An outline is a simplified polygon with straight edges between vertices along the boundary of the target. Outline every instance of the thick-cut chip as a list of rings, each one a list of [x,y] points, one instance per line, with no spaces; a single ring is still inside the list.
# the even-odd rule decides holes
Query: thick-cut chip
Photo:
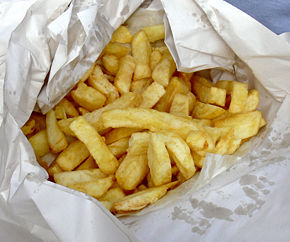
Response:
[[[199,168],[202,168],[206,155],[206,152],[204,151],[194,151],[196,152],[192,152],[191,154],[194,161],[195,166]]]
[[[117,57],[113,55],[109,55],[107,54],[102,57],[102,62],[106,70],[110,73],[114,75],[116,75],[118,71],[119,67],[119,61],[118,57]]]
[[[150,188],[155,186],[152,179],[150,172],[149,172],[146,177],[147,182],[147,186]]]
[[[77,89],[76,89],[71,92],[72,96],[76,103],[90,111],[96,110],[97,109],[103,106],[106,100],[106,98],[102,93],[95,89],[86,85],[85,83],[79,83]]]
[[[88,81],[89,85],[91,86],[106,96],[107,98],[106,104],[113,102],[113,101],[119,97],[119,95],[118,91],[114,85],[108,81],[108,80],[104,75],[100,67],[97,64],[94,70],[91,74]]]
[[[111,83],[113,83],[115,78],[114,76],[108,74],[104,74],[104,77],[108,79]]]
[[[84,182],[71,185],[69,185],[67,186],[73,189],[87,194],[96,198],[98,198],[105,194],[108,190],[113,184],[113,176],[108,176],[110,177],[96,179],[96,180],[88,182]]]
[[[134,80],[137,80],[146,78],[151,77],[150,60],[151,50],[151,46],[147,36],[144,31],[142,31],[142,30],[133,35],[133,39],[131,44],[132,46],[132,54],[136,61],[136,66],[134,74]]]
[[[83,115],[89,112],[88,110],[82,107],[79,107],[78,109],[81,115]]]
[[[116,158],[118,158],[122,156],[124,154],[125,154],[129,145],[129,137],[124,137],[126,138],[123,138],[110,144],[109,146],[108,144],[108,147]]]
[[[229,94],[230,96],[232,88],[232,82],[234,81],[224,80],[220,80],[216,82],[215,86],[219,88],[225,89],[227,94]]]
[[[261,118],[261,112],[259,111],[255,111],[246,113],[238,114],[234,114],[227,118],[214,121],[213,124],[216,127],[233,127],[234,129],[234,135],[235,139],[244,139],[250,137],[251,137],[257,134],[260,126]]]
[[[54,162],[49,166],[48,170],[47,170],[50,176],[54,176],[54,174],[58,173],[63,172],[63,171],[56,162]]]
[[[67,147],[68,143],[63,133],[59,127],[58,128],[57,122],[54,111],[51,109],[46,115],[46,120],[47,134],[47,138],[50,150],[54,153],[57,153],[63,150]]]
[[[132,78],[135,68],[135,62],[134,58],[130,55],[126,55],[120,59],[120,66],[118,71],[116,75],[114,83],[117,88],[122,95],[130,91],[130,87]]]
[[[140,133],[134,133],[131,137],[129,142],[129,146],[126,157],[122,162],[117,170],[115,175],[118,183],[123,189],[128,190],[133,190],[140,184],[147,174],[149,169],[147,159],[147,152],[149,140],[149,134],[145,132]]]
[[[264,126],[268,123],[266,121],[262,116],[261,118],[260,124],[259,128],[265,127]]]
[[[83,117],[99,132],[105,129],[102,122],[100,120],[101,115],[104,111],[108,110],[131,107],[139,106],[141,102],[141,97],[139,94],[135,93],[126,93],[119,98],[117,99],[113,102],[99,109],[89,113],[84,114]],[[65,134],[75,136],[75,134],[73,133],[69,127],[70,125],[76,118],[70,118],[68,119],[59,121],[58,124],[61,129]]]
[[[123,213],[140,210],[141,209],[155,202],[162,197],[167,193],[167,189],[166,184],[162,186],[156,187],[137,192],[127,196],[120,200],[120,201],[113,203],[112,207],[112,211],[115,213]]]
[[[156,82],[153,82],[151,85],[146,88],[142,94],[142,102],[140,105],[141,108],[152,108],[159,100],[165,93],[165,90],[163,86]]]
[[[90,153],[95,160],[101,171],[107,174],[113,174],[116,170],[119,164],[115,157],[106,145],[102,137],[98,133],[96,129],[92,126],[82,117],[78,117],[75,121],[71,123],[70,128],[75,134],[78,138],[80,140],[86,145]]]
[[[155,186],[158,186],[171,182],[171,161],[167,150],[165,146],[163,135],[158,133],[151,133],[149,143],[147,155],[148,159],[148,165],[149,167],[152,180]]]
[[[206,131],[202,130],[195,130],[190,132],[186,139],[186,142],[192,151],[197,151],[206,149],[208,144],[207,143],[207,135]]]
[[[231,96],[231,100],[229,108],[229,112],[232,113],[237,113],[242,112],[245,107],[247,101],[248,93],[248,84],[235,81],[232,82]]]
[[[97,179],[104,178],[108,175],[106,175],[99,169],[89,169],[85,170],[70,171],[55,173],[54,175],[54,179],[56,183],[61,184],[59,185],[67,186],[79,183],[86,182],[94,181]]]
[[[224,113],[225,111],[223,108],[210,104],[203,103],[198,101],[197,100],[193,109],[192,116],[192,117],[202,119],[212,119],[216,118]]]
[[[111,40],[112,42],[125,43],[130,43],[132,39],[132,35],[128,28],[124,26],[120,26],[113,34]]]
[[[213,84],[206,80],[205,78],[194,75],[192,79],[192,87],[194,94],[198,97],[200,101],[205,103],[216,104],[220,106],[225,106],[226,96],[226,90],[221,88],[214,87]]]
[[[249,89],[247,100],[243,110],[243,112],[248,112],[253,111],[257,109],[259,104],[259,95],[257,90],[255,89],[251,89],[250,91]]]
[[[70,171],[77,167],[77,166],[89,156],[89,152],[85,145],[80,141],[77,140],[69,145],[62,153],[60,153],[56,160],[56,162],[61,168],[62,169],[66,171]]]
[[[135,192],[145,190],[148,188],[143,184],[142,184],[137,187]]]
[[[124,56],[128,54],[129,53],[131,49],[128,47],[118,43],[109,43],[105,48],[103,52],[105,54],[115,55],[115,56],[119,57],[119,58]]]
[[[196,98],[194,94],[191,92],[189,92],[186,94],[189,98],[189,113],[191,114],[193,109],[196,102]]]
[[[189,73],[179,72],[178,75],[178,77],[182,79],[187,87],[188,87],[189,90],[191,90],[191,81],[190,81],[194,73]]]
[[[125,193],[123,191],[120,187],[114,187],[110,189],[103,195],[103,196],[99,198],[100,201],[104,200],[106,201],[115,202],[120,200],[125,197]]]
[[[215,152],[213,153],[222,154],[220,155],[230,154],[234,153],[239,147],[241,142],[241,139],[236,140],[234,136],[234,130],[232,127],[228,132],[220,137],[216,145]]]
[[[170,108],[170,113],[171,113],[178,116],[188,116],[189,114],[189,106],[190,98],[189,96],[185,94],[177,93],[174,98],[172,102],[172,104]]]
[[[95,161],[92,156],[89,156],[86,160],[77,167],[76,170],[84,170],[97,168],[97,165]]]
[[[64,109],[67,116],[71,117],[75,117],[79,115],[79,114],[75,107],[74,106],[68,99],[64,98],[58,103],[57,107],[58,106],[62,106]]]
[[[58,106],[58,105],[54,108],[56,119],[65,119],[67,118],[65,110],[63,106]]]
[[[106,144],[110,144],[119,140],[123,138],[125,138],[131,136],[133,133],[141,131],[143,129],[133,128],[116,128],[118,129],[114,129],[105,135],[105,139]]]
[[[135,93],[141,93],[139,94],[143,93],[144,90],[152,83],[152,79],[150,78],[144,78],[146,79],[134,80],[131,82],[131,86],[130,90]]]
[[[83,75],[79,81],[80,82],[85,82],[88,78],[93,70],[95,66],[95,63],[93,63],[89,70]]]
[[[155,25],[143,27],[142,29],[146,34],[150,42],[153,42],[164,39],[165,37],[165,29],[164,24],[160,24],[162,25]]]
[[[151,70],[155,70],[154,69],[159,62],[160,62],[162,58],[162,53],[161,55],[160,51],[156,50],[154,50],[151,52],[150,59],[150,66]]]
[[[170,53],[165,52],[162,57],[161,61],[157,64],[152,73],[152,79],[162,85],[166,87],[168,86],[170,78],[175,71],[176,70],[176,66],[174,61]]]
[[[42,130],[37,133],[30,138],[29,137],[29,141],[31,144],[35,153],[36,157],[40,157],[48,153],[49,151],[49,146],[47,137],[47,133],[46,130]]]
[[[165,143],[170,156],[173,160],[183,176],[186,180],[190,178],[195,174],[196,170],[194,162],[191,155],[189,147],[183,139],[177,135],[169,133],[167,133],[166,136],[166,143]]]
[[[151,109],[135,108],[129,108],[127,109],[118,109],[107,111],[102,114],[102,120],[105,128],[111,127],[116,128],[125,127],[132,128],[149,129],[150,131],[169,130],[178,134],[184,138],[186,138],[188,134],[191,130],[197,130],[203,126],[202,121],[190,120],[167,113]]]
[[[36,123],[34,119],[32,118],[30,118],[21,129],[23,130],[21,131],[25,134],[23,135],[28,135],[33,133],[34,132],[36,127]]]
[[[187,94],[189,91],[188,89],[182,81],[177,77],[173,77],[170,81],[165,93],[160,99],[159,101],[154,108],[159,111],[168,112],[170,111],[170,108],[174,98],[177,93]]]

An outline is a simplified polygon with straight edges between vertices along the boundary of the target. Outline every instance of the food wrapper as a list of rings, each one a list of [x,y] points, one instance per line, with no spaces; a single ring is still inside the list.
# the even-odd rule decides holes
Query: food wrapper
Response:
[[[0,36],[1,46],[0,73],[0,123],[1,160],[0,167],[0,238],[4,241],[177,241],[286,241],[290,236],[289,224],[290,196],[289,190],[290,124],[290,87],[288,79],[290,75],[290,45],[284,36],[278,36],[240,10],[221,0],[167,0],[156,1],[110,0],[106,1],[30,0],[0,4],[1,23],[5,23]],[[32,148],[20,128],[27,120],[34,109],[46,112],[65,96],[96,59],[110,39],[113,31],[126,20],[132,33],[142,26],[164,22],[166,30],[166,43],[180,71],[199,72],[215,81],[219,79],[231,79],[249,83],[249,88],[256,88],[260,95],[260,109],[268,123],[251,141],[244,143],[234,155],[223,156],[208,153],[204,166],[200,172],[155,203],[139,212],[117,218],[112,215],[96,200],[84,194],[47,181],[47,172],[38,165]],[[17,17],[11,21],[11,14]]]

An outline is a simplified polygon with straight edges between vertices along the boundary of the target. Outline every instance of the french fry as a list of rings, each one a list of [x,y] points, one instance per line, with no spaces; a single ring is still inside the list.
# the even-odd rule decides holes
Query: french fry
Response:
[[[238,81],[234,81],[232,82],[231,93],[231,100],[229,108],[229,112],[232,113],[238,113],[242,112],[245,107],[247,101],[248,93],[248,86],[246,83],[236,82]]]
[[[79,107],[78,109],[81,115],[83,115],[89,112],[88,110],[82,107]]]
[[[201,102],[219,105],[220,106],[225,106],[226,94],[226,90],[221,88],[214,87],[212,83],[209,82],[204,78],[194,75],[192,79],[192,87],[194,94],[198,97]]]
[[[54,176],[54,174],[58,173],[63,172],[63,171],[56,162],[54,162],[49,166],[48,170],[47,170],[50,176]]]
[[[214,121],[213,124],[216,127],[230,127],[234,128],[234,135],[235,139],[243,139],[251,137],[257,134],[260,126],[261,118],[261,112],[259,111],[255,111],[251,112],[238,114],[234,114],[231,116],[227,118]]]
[[[178,93],[175,95],[170,108],[170,113],[171,113],[178,116],[188,116],[189,114],[189,101],[190,97],[185,94]]]
[[[133,128],[116,128],[118,129],[114,129],[105,135],[105,141],[107,145],[117,141],[123,138],[129,137],[134,133],[141,131],[143,129]]]
[[[189,91],[185,84],[177,77],[173,77],[170,81],[165,93],[160,99],[159,101],[154,108],[159,111],[168,112],[169,112],[172,102],[174,98],[177,93],[186,94],[189,92]]]
[[[183,139],[177,135],[168,133],[166,133],[166,140],[165,144],[169,153],[170,156],[174,161],[179,170],[183,176],[186,180],[190,178],[195,174],[196,170],[194,162],[191,155],[189,147]]]
[[[77,170],[84,170],[98,168],[96,163],[92,156],[90,156],[75,169]]]
[[[106,70],[110,73],[114,75],[116,75],[119,69],[119,61],[118,57],[117,57],[113,55],[109,55],[107,54],[102,57],[102,62]]]
[[[147,36],[144,31],[141,30],[135,34],[134,34],[131,45],[132,45],[132,54],[136,61],[136,66],[134,74],[134,80],[138,80],[146,78],[151,77],[150,60],[151,50],[151,46]]]
[[[119,96],[118,90],[116,88],[113,84],[108,81],[104,75],[100,67],[101,66],[96,65],[88,80],[89,85],[91,86],[100,92],[107,97],[107,101],[106,104],[110,103],[117,99]]]
[[[203,103],[198,101],[197,100],[193,109],[192,116],[192,117],[200,119],[213,119],[218,117],[224,113],[225,111],[224,109],[214,105],[210,104]]]
[[[132,81],[131,84],[130,90],[135,93],[141,93],[139,94],[143,93],[144,90],[152,83],[152,79],[150,78],[144,78],[146,79],[134,80]]]
[[[264,127],[267,123],[265,119],[262,117],[261,118],[261,119],[259,127],[260,128]]]
[[[125,198],[125,193],[123,191],[120,187],[114,187],[110,189],[103,195],[103,196],[98,199],[103,200],[114,202],[119,200],[123,198],[124,196]]]
[[[104,48],[103,52],[104,54],[108,54],[117,56],[118,58],[122,57],[126,55],[130,52],[131,49],[128,47],[118,43],[110,43]]]
[[[199,168],[202,168],[206,155],[206,152],[204,151],[194,151],[196,152],[192,152],[191,154],[194,161],[195,166]]]
[[[257,90],[255,89],[251,89],[250,91],[249,89],[248,95],[245,106],[244,107],[243,112],[249,112],[253,111],[257,109],[259,104],[259,95]]]
[[[154,69],[159,62],[160,62],[162,58],[162,53],[161,55],[160,51],[156,50],[154,50],[151,52],[150,59],[150,66],[151,70],[155,70]]]
[[[155,186],[152,179],[150,172],[149,172],[146,177],[147,182],[147,186],[150,188]]]
[[[120,66],[115,78],[114,84],[117,88],[121,94],[128,93],[130,90],[131,81],[135,68],[135,61],[133,57],[129,55],[126,55],[120,59]]]
[[[119,164],[115,157],[106,145],[104,141],[93,126],[91,126],[83,117],[79,117],[71,123],[70,128],[75,134],[78,138],[78,139],[84,143],[92,156],[95,160],[99,168],[106,174],[113,174],[116,170]]]
[[[215,152],[213,153],[222,154],[220,155],[230,154],[234,153],[238,148],[240,146],[241,140],[242,139],[235,140],[234,134],[234,130],[232,127],[225,135],[221,136],[216,145]]]
[[[79,83],[84,82],[87,80],[93,70],[95,66],[95,63],[93,63],[89,70],[83,75],[79,81]]]
[[[176,68],[175,62],[170,54],[166,52],[167,53],[164,53],[161,60],[155,67],[152,73],[152,79],[162,85],[166,87],[167,87],[170,79],[173,73],[175,72]]]
[[[105,194],[108,190],[113,184],[113,176],[108,176],[110,177],[100,178],[93,181],[79,183],[71,185],[68,185],[68,187],[73,189],[87,194],[96,198],[98,198]]]
[[[169,157],[169,155],[164,142],[163,135],[158,133],[151,133],[150,136],[148,150],[147,154],[148,160],[148,165],[149,167],[152,180],[155,186],[158,186],[171,182],[171,161]]]
[[[150,85],[143,91],[142,96],[142,102],[140,105],[141,108],[152,108],[160,99],[165,93],[165,90],[163,86],[156,82],[154,82]]]
[[[107,74],[104,74],[104,77],[110,81],[112,84],[114,81],[115,77],[111,75]]]
[[[152,188],[145,189],[147,190],[140,191],[124,197],[124,198],[117,202],[114,202],[112,206],[112,211],[115,213],[123,213],[140,210],[141,209],[155,202],[162,197],[167,193],[167,189],[166,185]]]
[[[52,110],[50,110],[46,115],[46,120],[47,134],[47,138],[50,150],[54,153],[57,153],[63,151],[68,145],[67,141],[63,133],[60,129],[57,124],[57,120],[56,120],[54,111]]]
[[[69,145],[62,153],[60,153],[56,160],[56,163],[60,166],[62,170],[69,171],[73,170],[75,168],[83,161],[89,156],[89,152],[85,145],[80,141],[77,140]]]
[[[35,153],[36,157],[41,157],[49,152],[49,146],[47,137],[47,133],[46,130],[42,130],[37,133],[30,138],[29,137],[29,142],[30,142]]]
[[[101,113],[107,110],[113,110],[111,109],[121,108],[134,107],[139,105],[141,101],[141,96],[135,93],[127,93],[117,99],[113,102],[97,110],[84,114],[83,117],[99,132],[105,129],[103,126],[102,122],[100,122]],[[60,128],[66,135],[70,135],[75,136],[75,135],[71,130],[69,126],[76,118],[69,118],[69,119],[57,121]]]
[[[204,150],[206,149],[208,145],[207,140],[207,135],[206,131],[202,130],[195,130],[190,132],[186,139],[186,142],[192,151],[197,151]]]
[[[190,81],[194,73],[190,73],[180,72],[178,73],[178,77],[182,79],[187,87],[188,87],[189,90],[191,90],[191,81]]]
[[[193,109],[196,102],[196,98],[194,94],[192,92],[188,92],[186,95],[188,96],[189,100],[189,114],[192,114]]]
[[[126,127],[131,128],[149,129],[150,131],[169,130],[178,134],[184,138],[186,138],[188,134],[191,130],[197,130],[203,125],[193,120],[190,120],[170,114],[151,109],[135,108],[129,108],[127,109],[117,109],[103,112],[102,116],[102,120],[105,128],[111,127],[114,128]]]
[[[116,158],[118,158],[122,156],[124,154],[125,154],[129,145],[129,137],[124,137],[126,138],[123,138],[110,144],[109,146],[108,144],[108,147]]]
[[[134,133],[131,137],[129,142],[129,146],[126,157],[121,163],[115,174],[118,183],[123,189],[128,190],[133,190],[140,184],[147,174],[149,169],[147,162],[147,152],[149,140],[149,134],[144,132],[140,133]]]
[[[105,178],[106,176],[105,174],[100,171],[100,169],[89,169],[85,170],[69,171],[55,173],[54,175],[54,179],[56,183],[61,184],[59,185],[67,186],[79,183],[86,182],[95,181],[96,179]]]
[[[79,83],[77,89],[76,89],[72,91],[72,96],[76,103],[90,111],[96,110],[97,109],[103,106],[106,100],[106,98],[102,93],[95,89],[91,87],[90,87],[83,83]]]
[[[231,94],[232,86],[232,82],[234,81],[224,80],[220,80],[216,82],[215,87],[221,88],[226,90],[226,93],[230,95]]]
[[[62,106],[57,106],[54,108],[56,119],[65,119],[67,118],[64,107]]]
[[[132,35],[128,28],[124,26],[120,26],[113,34],[111,40],[112,42],[125,43],[130,43],[132,40]]]
[[[146,34],[150,42],[153,42],[164,39],[165,37],[165,29],[164,24],[160,24],[162,25],[155,25],[143,27],[142,29]]]
[[[68,99],[64,98],[58,103],[57,107],[58,106],[59,106],[63,107],[67,116],[71,117],[75,117],[79,115],[79,114],[75,107],[74,106]]]
[[[36,127],[36,123],[34,119],[32,118],[30,118],[24,125],[21,129],[24,134],[24,135],[28,135],[33,133],[34,132]]]

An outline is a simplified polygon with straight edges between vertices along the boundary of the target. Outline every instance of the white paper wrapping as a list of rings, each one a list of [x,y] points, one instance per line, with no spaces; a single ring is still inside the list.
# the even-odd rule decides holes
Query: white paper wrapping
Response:
[[[258,89],[260,94],[260,108],[268,124],[257,136],[245,144],[232,156],[209,155],[201,172],[153,205],[133,215],[120,218],[121,222],[104,209],[94,198],[47,181],[47,173],[37,163],[31,147],[19,128],[26,122],[36,103],[44,113],[59,101],[73,86],[94,61],[109,40],[112,32],[132,14],[142,1],[69,1],[40,0],[32,2],[25,1],[28,11],[24,8],[18,20],[7,31],[8,35],[24,16],[22,21],[11,35],[6,61],[6,74],[4,88],[5,96],[0,98],[5,107],[0,106],[4,118],[0,130],[1,153],[0,174],[0,241],[136,241],[192,241],[285,241],[290,237],[289,222],[290,199],[288,178],[290,174],[289,162],[290,128],[289,122],[290,88],[288,77],[290,73],[290,44],[284,39],[276,35],[242,12],[221,0],[196,0],[146,1],[128,21],[129,28],[134,32],[141,26],[164,22],[166,27],[166,43],[174,58],[180,71],[198,71],[210,68],[216,68],[208,73],[214,81],[220,78],[230,78],[249,83],[249,87]],[[129,228],[131,233],[120,223],[122,222]],[[1,75],[0,84],[4,81]]]

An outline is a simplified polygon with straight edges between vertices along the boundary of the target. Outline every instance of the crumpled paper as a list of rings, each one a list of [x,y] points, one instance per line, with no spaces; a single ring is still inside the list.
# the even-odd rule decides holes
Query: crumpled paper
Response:
[[[161,1],[145,1],[127,22],[132,32],[142,25],[158,23],[164,21],[166,28],[166,43],[172,54],[180,71],[200,71],[210,68],[216,68],[206,73],[215,81],[221,78],[229,78],[248,83],[250,88],[255,88],[259,90],[261,101],[259,107],[268,123],[260,132],[258,136],[246,143],[232,156],[209,155],[201,172],[183,184],[156,203],[133,215],[119,218],[140,241],[192,241],[285,241],[290,235],[288,217],[290,206],[289,184],[288,179],[290,173],[289,162],[290,128],[289,120],[290,90],[287,78],[290,73],[290,50],[288,41],[273,33],[244,13],[221,0],[182,0]],[[3,231],[1,235],[18,236],[11,232],[15,230],[30,242],[39,239],[46,241],[127,241],[136,239],[122,224],[101,206],[95,199],[80,193],[47,181],[47,174],[37,163],[31,147],[19,128],[28,118],[36,102],[42,111],[46,112],[66,94],[96,58],[109,39],[114,29],[127,19],[141,3],[141,1],[119,1],[117,7],[114,1],[49,1],[55,3],[45,5],[45,1],[38,1],[29,8],[23,21],[12,34],[7,55],[3,122],[0,128],[1,150],[0,185],[0,215]]]

